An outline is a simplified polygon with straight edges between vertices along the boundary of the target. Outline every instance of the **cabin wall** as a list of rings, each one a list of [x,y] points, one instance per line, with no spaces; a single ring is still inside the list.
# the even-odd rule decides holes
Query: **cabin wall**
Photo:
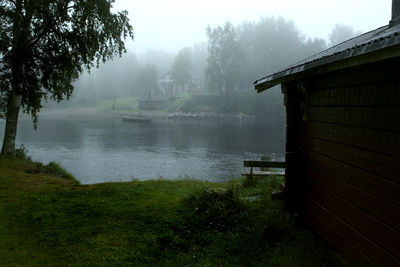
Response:
[[[292,212],[299,213],[303,211],[305,199],[304,191],[305,187],[304,165],[304,160],[302,146],[304,142],[304,137],[303,110],[305,97],[304,96],[303,88],[298,87],[296,83],[282,85],[282,91],[285,95],[286,117],[286,142],[285,146],[286,150],[285,159],[286,164],[285,171],[285,190],[287,197],[288,206]]]
[[[299,188],[305,195],[304,218],[319,234],[347,257],[365,265],[400,266],[400,76],[397,67],[400,63],[399,59],[387,61],[318,76],[296,82],[297,86],[290,85],[286,90],[304,88],[304,101],[301,109],[303,120],[301,126],[296,126],[298,135],[302,136],[298,151],[302,152],[304,167],[302,178],[305,188]]]

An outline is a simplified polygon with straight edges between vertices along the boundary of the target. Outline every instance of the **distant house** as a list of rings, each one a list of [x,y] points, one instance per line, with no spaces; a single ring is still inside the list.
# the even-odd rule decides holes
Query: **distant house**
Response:
[[[158,86],[161,92],[161,94],[166,96],[169,95],[176,95],[177,93],[177,87],[175,83],[172,79],[171,75],[168,72],[161,77],[157,81]]]
[[[157,80],[157,84],[161,95],[168,96],[175,96],[180,94],[193,93],[199,93],[201,90],[201,80],[199,79],[194,79],[190,80],[187,84],[181,85],[176,84],[172,78],[170,73],[166,73]]]
[[[259,93],[280,83],[285,97],[287,127],[286,132],[286,163],[285,192],[289,206],[295,211],[318,233],[346,257],[364,265],[391,266],[400,266],[400,0],[393,0],[392,9],[392,19],[388,25],[356,37],[293,65],[277,73],[265,77],[255,82],[255,88]]]

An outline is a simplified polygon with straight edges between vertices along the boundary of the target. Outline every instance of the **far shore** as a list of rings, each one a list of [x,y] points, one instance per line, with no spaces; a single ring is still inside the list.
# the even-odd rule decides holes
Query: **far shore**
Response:
[[[58,118],[82,118],[99,117],[97,116],[106,117],[120,117],[118,114],[102,110],[96,107],[71,107],[63,108],[65,107],[57,108],[45,108],[47,107],[41,109],[40,113],[38,115],[39,119]],[[27,114],[21,114],[20,119],[31,119],[31,116]]]
[[[38,113],[39,119],[63,118],[61,119],[70,118],[81,118],[81,119],[97,117],[110,118],[119,118],[132,116],[145,117],[156,119],[191,120],[244,120],[255,119],[255,116],[243,114],[244,113],[231,113],[223,114],[212,112],[173,112],[153,110],[114,110],[116,111],[108,110],[102,110],[101,108],[95,107],[70,107],[50,108],[46,107],[42,108],[39,114]],[[27,114],[21,114],[20,118],[23,120],[30,120],[31,116]]]

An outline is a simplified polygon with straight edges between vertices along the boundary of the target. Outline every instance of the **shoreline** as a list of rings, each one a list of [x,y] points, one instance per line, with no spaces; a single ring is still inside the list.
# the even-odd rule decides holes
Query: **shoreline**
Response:
[[[43,107],[38,115],[39,120],[42,118],[46,119],[55,117],[62,118],[77,118],[75,117],[83,118],[98,117],[98,116],[110,118],[135,117],[139,117],[155,119],[178,120],[191,120],[195,121],[200,120],[208,120],[212,121],[219,120],[227,120],[248,121],[257,119],[256,115],[250,115],[239,112],[237,113],[227,113],[205,112],[184,112],[180,111],[174,112],[162,111],[154,110],[156,111],[138,110],[134,111],[120,110],[105,110],[95,107],[71,107],[49,108]],[[31,115],[20,113],[20,119],[24,120],[31,119]]]

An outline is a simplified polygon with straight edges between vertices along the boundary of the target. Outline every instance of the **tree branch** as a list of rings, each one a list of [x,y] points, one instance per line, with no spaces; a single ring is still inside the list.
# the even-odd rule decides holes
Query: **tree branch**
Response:
[[[66,0],[65,5],[60,14],[57,14],[57,16],[55,16],[52,22],[48,24],[47,25],[43,31],[35,36],[30,40],[29,39],[28,45],[29,47],[33,47],[45,36],[49,34],[54,30],[54,26],[57,25],[58,22],[61,18],[61,13],[66,12],[68,12],[69,9],[72,9],[76,7],[76,5],[69,5],[71,1],[67,1]]]

